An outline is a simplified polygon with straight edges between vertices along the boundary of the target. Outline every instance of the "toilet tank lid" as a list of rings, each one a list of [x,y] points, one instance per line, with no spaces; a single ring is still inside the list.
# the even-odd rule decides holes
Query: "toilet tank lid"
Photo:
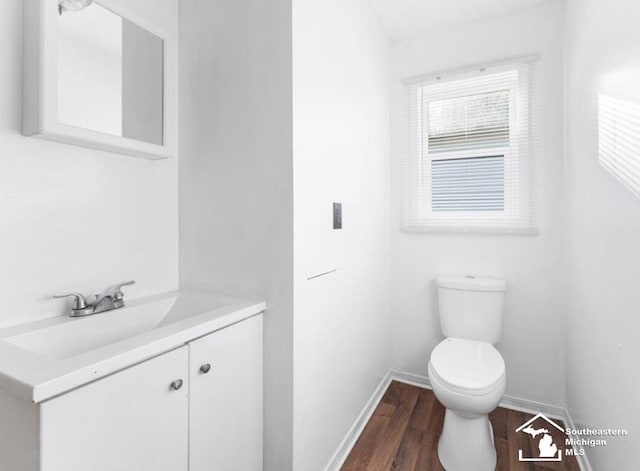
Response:
[[[506,287],[506,282],[502,279],[488,276],[466,275],[439,275],[436,279],[436,284],[438,287],[463,290],[478,291],[505,291]]]

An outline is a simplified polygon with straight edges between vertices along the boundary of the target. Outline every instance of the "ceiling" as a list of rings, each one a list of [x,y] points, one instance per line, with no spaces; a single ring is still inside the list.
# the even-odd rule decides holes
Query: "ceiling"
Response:
[[[434,30],[458,24],[511,14],[543,4],[561,0],[368,0],[371,6],[392,40],[402,40],[424,35]]]

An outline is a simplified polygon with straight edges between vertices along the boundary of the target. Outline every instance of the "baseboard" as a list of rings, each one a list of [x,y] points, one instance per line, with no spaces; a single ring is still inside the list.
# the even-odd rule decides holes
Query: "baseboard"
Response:
[[[370,398],[326,467],[324,471],[336,471],[340,469],[363,430],[382,398],[385,391],[393,380],[423,388],[432,389],[429,378],[400,370],[391,369],[382,380]],[[499,406],[505,408],[535,415],[541,413],[548,417],[563,420],[567,427],[576,428],[568,410],[561,406],[509,396],[504,396]],[[576,455],[581,471],[593,471],[586,456]]]
[[[499,405],[501,407],[534,415],[541,413],[547,417],[553,419],[557,419],[564,420],[567,414],[566,410],[564,407],[547,403],[535,401],[505,395]]]
[[[400,370],[393,369],[389,372],[391,379],[403,383],[413,385],[419,387],[428,389],[432,389],[429,378],[424,376],[418,375]]]
[[[391,371],[389,371],[383,378],[365,405],[331,459],[325,468],[325,471],[337,471],[342,466],[368,422],[389,386],[392,380]]]
[[[581,471],[592,471],[592,468],[588,459],[587,455],[575,455],[579,465]],[[566,414],[564,418],[565,424],[567,427],[575,430],[577,428],[568,410],[569,409],[565,409]],[[577,449],[574,445],[574,451]]]

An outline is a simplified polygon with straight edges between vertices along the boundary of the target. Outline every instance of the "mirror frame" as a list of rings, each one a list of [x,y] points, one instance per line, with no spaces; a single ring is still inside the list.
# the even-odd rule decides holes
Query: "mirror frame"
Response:
[[[132,8],[130,0],[94,0],[94,2],[163,39],[164,70],[163,85],[163,144],[159,145],[124,137],[107,134],[58,122],[58,0],[24,0],[23,87],[23,111],[22,134],[49,140],[115,153],[154,160],[174,157],[177,153],[178,118],[177,101],[178,90],[177,85],[178,64],[177,57],[177,31],[157,24],[144,18]]]

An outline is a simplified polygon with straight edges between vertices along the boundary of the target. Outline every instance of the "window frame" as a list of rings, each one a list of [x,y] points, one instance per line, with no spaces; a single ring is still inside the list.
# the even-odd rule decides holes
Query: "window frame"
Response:
[[[415,155],[405,167],[410,173],[408,180],[411,187],[409,192],[411,212],[403,228],[408,231],[449,232],[479,232],[536,235],[540,232],[534,227],[533,208],[524,206],[530,203],[533,190],[533,159],[529,156],[525,159],[521,158],[523,152],[531,153],[532,98],[531,85],[531,69],[523,80],[521,69],[523,63],[533,62],[533,57],[525,60],[493,66],[488,71],[485,67],[461,73],[449,73],[444,80],[442,75],[408,81],[408,102],[406,109],[408,113],[409,133],[414,139],[408,136],[408,152]],[[429,121],[428,108],[430,102],[459,98],[472,95],[509,91],[509,145],[471,149],[440,151],[429,154]],[[460,210],[450,211],[434,210],[432,204],[432,162],[442,160],[479,158],[492,156],[503,156],[504,205],[502,210]],[[510,73],[514,76],[498,84],[474,85],[472,90],[452,88],[446,91],[429,92],[429,87],[434,88],[444,82],[468,81],[485,74]],[[520,113],[519,107],[524,106],[525,102],[529,112]],[[417,143],[415,136],[421,137]],[[414,158],[417,150],[419,158]],[[522,179],[528,180],[524,185]]]

